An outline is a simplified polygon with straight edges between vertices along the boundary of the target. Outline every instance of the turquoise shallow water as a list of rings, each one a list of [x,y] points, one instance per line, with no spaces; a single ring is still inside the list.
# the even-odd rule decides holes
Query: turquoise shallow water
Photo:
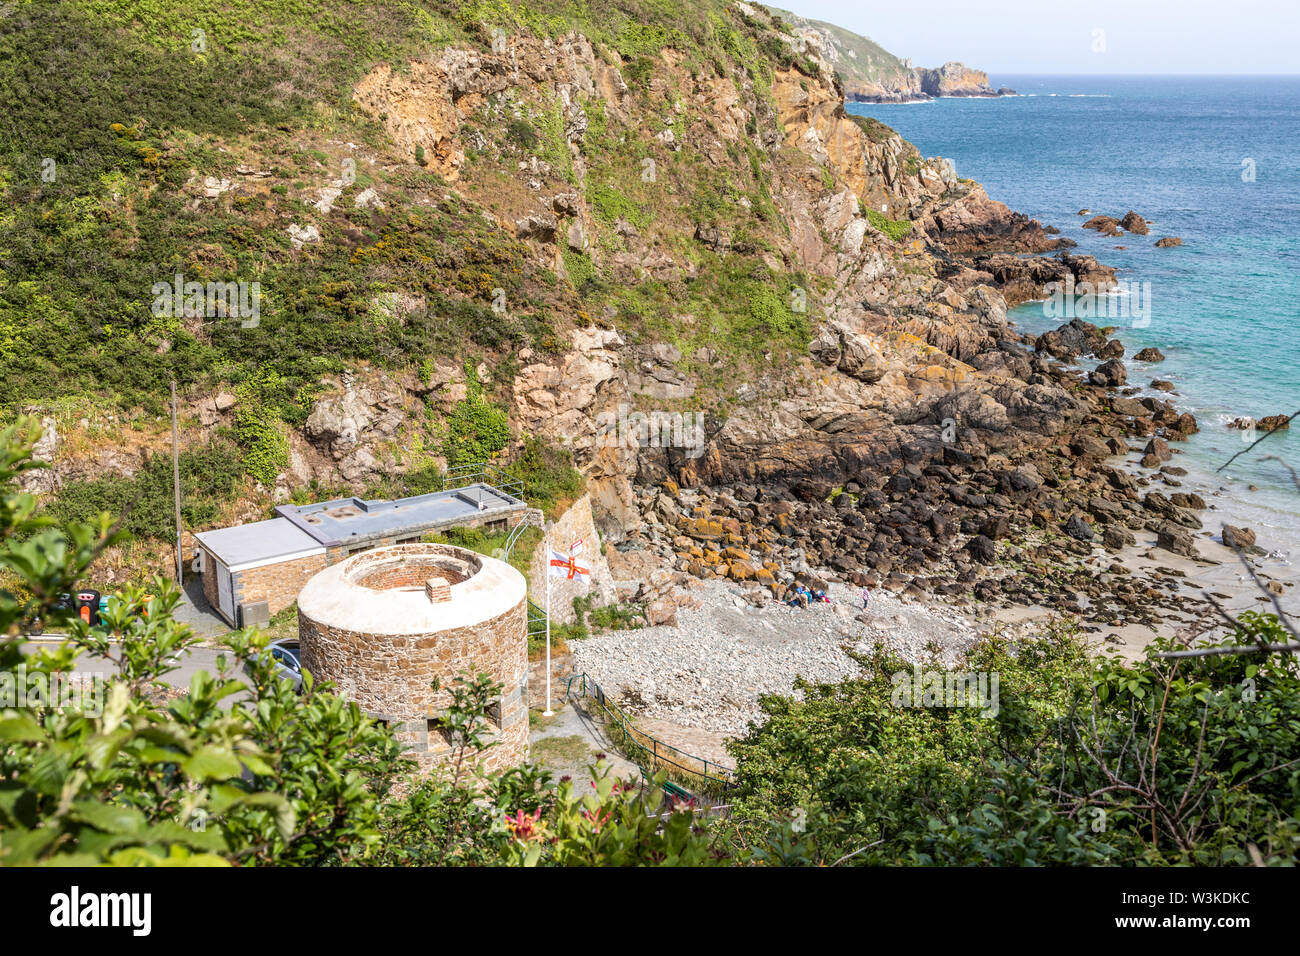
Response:
[[[1084,251],[1119,269],[1120,279],[1150,285],[1149,323],[1098,319],[1097,324],[1117,324],[1129,357],[1146,345],[1158,346],[1168,359],[1155,367],[1130,362],[1130,384],[1147,385],[1154,376],[1174,382],[1176,404],[1196,415],[1202,429],[1174,461],[1192,472],[1188,483],[1202,490],[1220,490],[1223,516],[1255,526],[1265,547],[1300,553],[1300,497],[1280,463],[1261,460],[1275,453],[1300,469],[1300,427],[1272,437],[1222,473],[1214,470],[1244,446],[1239,433],[1223,426],[1232,417],[1291,413],[1300,407],[1300,319],[1300,77],[1071,77],[998,75],[993,85],[1010,85],[1022,95],[994,100],[947,99],[907,105],[852,104],[849,111],[873,116],[898,130],[925,154],[952,158],[960,175],[980,181],[992,197],[1060,229]],[[1151,236],[1102,237],[1081,228],[1082,208],[1119,217],[1132,208],[1151,222]],[[1024,331],[1040,332],[1065,320],[1048,316],[1042,302],[1014,309],[1010,318]],[[1157,250],[1152,243],[1166,234],[1183,238],[1183,247]]]

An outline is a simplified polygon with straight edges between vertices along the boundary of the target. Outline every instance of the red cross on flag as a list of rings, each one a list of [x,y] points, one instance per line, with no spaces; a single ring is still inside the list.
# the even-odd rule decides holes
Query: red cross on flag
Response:
[[[590,569],[579,566],[573,556],[566,556],[551,548],[549,566],[552,575],[570,580],[590,580],[582,576],[590,576]]]

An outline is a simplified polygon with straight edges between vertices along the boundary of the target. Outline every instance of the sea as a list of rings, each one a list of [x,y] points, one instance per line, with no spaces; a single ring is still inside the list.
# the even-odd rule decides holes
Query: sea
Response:
[[[1207,529],[1216,531],[1222,521],[1255,529],[1259,543],[1284,565],[1300,559],[1300,491],[1286,465],[1300,469],[1300,416],[1289,431],[1272,433],[1252,451],[1233,459],[1260,435],[1228,428],[1234,418],[1290,414],[1300,408],[1300,76],[996,76],[991,85],[1013,87],[1018,95],[992,99],[942,99],[913,104],[851,104],[848,111],[876,117],[915,144],[924,155],[951,159],[958,175],[981,182],[990,196],[1077,241],[1079,251],[1115,267],[1128,295],[1145,297],[1134,309],[1114,300],[1110,317],[1090,318],[1097,325],[1113,325],[1126,350],[1129,383],[1195,414],[1201,429],[1171,462],[1188,470],[1182,489],[1214,496],[1214,515],[1202,515]],[[1122,217],[1130,209],[1149,220],[1151,235],[1102,236],[1081,226],[1093,214]],[[1008,316],[1018,329],[1036,334],[1066,322],[1049,302],[1020,305]],[[1132,356],[1146,346],[1156,346],[1167,358],[1159,364],[1136,363]],[[1158,378],[1174,383],[1174,393],[1154,392],[1149,383]],[[1154,241],[1167,235],[1182,238],[1181,247],[1157,248]]]

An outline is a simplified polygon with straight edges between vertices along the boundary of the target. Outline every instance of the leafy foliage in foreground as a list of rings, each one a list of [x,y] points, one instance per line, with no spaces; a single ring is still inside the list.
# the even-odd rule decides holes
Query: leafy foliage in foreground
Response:
[[[24,626],[47,615],[59,594],[73,591],[100,550],[113,540],[110,517],[59,527],[15,486],[41,428],[26,418],[0,432],[0,567],[22,585],[0,593],[0,864],[239,865],[681,863],[714,859],[689,812],[670,809],[661,829],[658,789],[626,791],[598,764],[589,794],[567,781],[554,791],[547,773],[528,766],[493,775],[479,773],[477,760],[488,746],[486,705],[501,689],[482,674],[459,681],[452,689],[454,704],[441,719],[458,744],[448,771],[417,779],[391,732],[305,674],[302,694],[275,675],[262,633],[244,630],[230,635],[216,674],[198,673],[180,697],[162,680],[196,639],[171,617],[180,595],[165,581],[115,596],[95,628],[76,621],[66,644],[27,652],[21,646]],[[100,698],[91,689],[69,701],[45,695],[19,700],[13,690],[92,667],[104,670],[107,683]]]
[[[771,844],[763,826],[733,825],[736,842],[776,862],[975,865],[1107,864],[1142,865],[1294,863],[1300,844],[1300,676],[1291,656],[1223,656],[1164,661],[1153,656],[1171,645],[1157,641],[1142,662],[1093,661],[1079,636],[1060,629],[1041,640],[1015,645],[992,638],[972,652],[967,668],[1000,676],[996,716],[974,708],[895,706],[895,673],[913,681],[913,668],[884,654],[863,659],[863,676],[834,685],[803,685],[804,699],[769,697],[762,702],[767,721],[732,747],[738,761],[737,820],[786,818],[802,837]],[[1275,618],[1246,614],[1237,642],[1278,641],[1282,634]]]
[[[1300,678],[1292,657],[1241,655],[1170,661],[1093,661],[1079,637],[1063,630],[1017,646],[992,638],[973,651],[965,667],[999,677],[996,708],[900,706],[898,674],[913,679],[906,666],[883,655],[862,659],[863,675],[834,685],[801,685],[802,698],[765,697],[766,722],[735,744],[738,784],[727,821],[707,824],[690,806],[663,799],[657,787],[630,788],[598,763],[587,786],[526,766],[495,774],[481,773],[478,757],[491,745],[484,714],[501,688],[484,675],[466,675],[451,688],[453,704],[441,719],[456,748],[447,769],[417,778],[390,731],[306,674],[302,694],[274,675],[263,633],[231,634],[215,674],[198,673],[179,697],[163,680],[194,639],[171,615],[180,595],[164,581],[116,596],[95,628],[77,622],[64,645],[25,651],[22,631],[75,586],[112,536],[110,516],[58,526],[16,484],[41,429],[28,418],[0,432],[0,572],[18,584],[0,592],[0,864],[238,865],[478,865],[939,864],[1292,864],[1300,842]],[[37,696],[19,703],[12,690],[98,664],[109,674],[101,707]],[[1276,641],[1281,631],[1272,616],[1243,615],[1241,642]]]

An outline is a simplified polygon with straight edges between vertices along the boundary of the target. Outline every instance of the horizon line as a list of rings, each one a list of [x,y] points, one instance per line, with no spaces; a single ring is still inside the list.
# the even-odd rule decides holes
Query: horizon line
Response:
[[[1092,77],[1195,77],[1218,78],[1262,78],[1271,77],[1300,78],[1300,71],[1285,73],[1270,72],[1242,73],[1228,73],[1224,72],[1206,73],[1180,72],[1140,72],[1118,73],[1062,73],[1028,72],[1014,69],[980,68],[979,71],[989,74],[1002,73],[1027,76],[1087,78]]]

